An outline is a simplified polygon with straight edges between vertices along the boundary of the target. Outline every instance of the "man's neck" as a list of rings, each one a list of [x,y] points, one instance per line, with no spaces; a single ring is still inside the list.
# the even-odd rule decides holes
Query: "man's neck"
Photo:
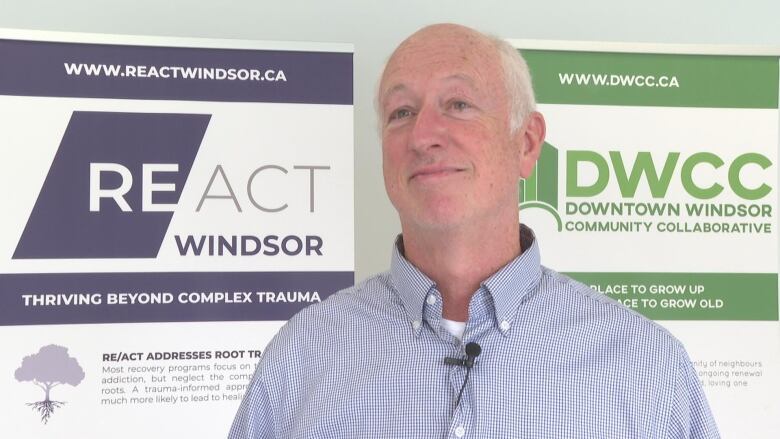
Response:
[[[429,229],[422,230],[407,226],[403,228],[405,258],[435,282],[443,300],[443,317],[455,321],[466,321],[468,317],[468,309],[471,297],[478,289],[481,283],[521,253],[517,217],[515,213],[513,222],[504,221],[492,224],[468,225],[433,231]]]

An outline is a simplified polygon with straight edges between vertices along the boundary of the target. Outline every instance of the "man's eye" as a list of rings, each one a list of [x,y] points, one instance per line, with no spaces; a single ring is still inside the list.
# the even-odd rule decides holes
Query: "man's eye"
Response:
[[[462,111],[467,109],[471,107],[470,106],[469,104],[463,101],[454,101],[451,105],[453,109],[454,109],[458,111]]]
[[[412,113],[409,109],[405,108],[401,108],[392,112],[389,119],[392,120],[390,121],[408,117],[412,115]]]

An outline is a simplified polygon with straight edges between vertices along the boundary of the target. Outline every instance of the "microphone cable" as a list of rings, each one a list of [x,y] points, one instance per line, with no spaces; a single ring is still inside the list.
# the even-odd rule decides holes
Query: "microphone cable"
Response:
[[[482,350],[480,345],[475,342],[468,342],[465,347],[466,358],[462,359],[450,357],[445,357],[444,362],[448,365],[454,365],[466,367],[466,375],[463,383],[459,391],[454,410],[458,407],[464,390],[468,381],[470,372],[475,363],[475,359],[480,355]]]

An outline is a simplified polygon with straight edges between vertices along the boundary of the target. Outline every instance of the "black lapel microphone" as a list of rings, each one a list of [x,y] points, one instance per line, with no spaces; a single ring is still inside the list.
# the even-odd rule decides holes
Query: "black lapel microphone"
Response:
[[[480,345],[475,342],[470,342],[465,345],[466,358],[462,359],[450,357],[445,357],[444,362],[448,365],[453,365],[466,367],[467,371],[464,381],[461,387],[456,401],[455,408],[458,408],[463,392],[468,381],[470,370],[474,365],[476,357],[480,355],[482,350]]]
[[[445,357],[444,362],[448,365],[453,365],[465,367],[469,369],[473,367],[476,357],[481,354],[481,347],[478,343],[474,342],[468,342],[465,347],[466,358],[465,359],[449,357]]]

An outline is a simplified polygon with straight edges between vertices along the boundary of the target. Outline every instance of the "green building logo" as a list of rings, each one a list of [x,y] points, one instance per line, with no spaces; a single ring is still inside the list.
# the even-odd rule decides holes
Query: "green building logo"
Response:
[[[558,212],[559,193],[558,188],[559,153],[558,149],[545,141],[542,147],[540,157],[530,177],[519,182],[519,206],[521,210],[531,208],[540,208],[545,210],[552,214],[557,223],[558,231],[562,231],[562,221]]]

